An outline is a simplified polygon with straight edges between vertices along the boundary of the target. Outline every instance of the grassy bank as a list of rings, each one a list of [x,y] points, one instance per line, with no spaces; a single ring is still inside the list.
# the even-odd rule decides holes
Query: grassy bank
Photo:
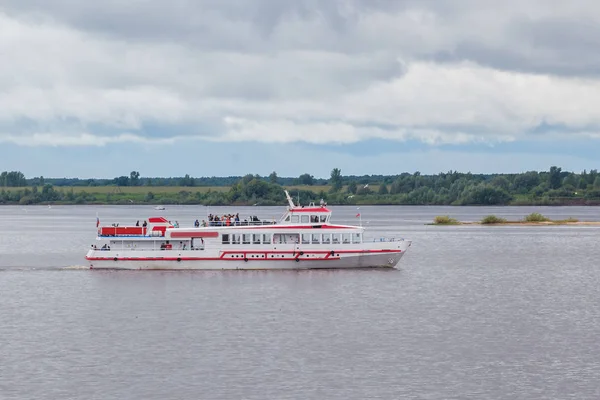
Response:
[[[329,185],[303,185],[281,186],[252,178],[243,180],[232,186],[118,186],[114,185],[102,186],[55,186],[48,184],[41,186],[9,187],[0,188],[0,204],[18,204],[22,205],[43,204],[147,204],[151,205],[166,204],[243,205],[284,205],[283,188],[288,189],[295,200],[299,193],[301,204],[306,204],[310,201],[319,202],[321,198],[331,205],[505,205],[596,205],[600,200],[577,198],[535,198],[516,195],[511,201],[507,198],[498,203],[474,194],[487,194],[487,192],[471,192],[465,188],[458,199],[447,190],[436,194],[430,187],[404,187],[398,192],[392,193],[392,185],[378,185],[342,186],[336,191]],[[515,223],[519,221],[507,221],[488,219],[484,224]],[[459,224],[459,221],[439,220],[436,225]]]
[[[137,195],[141,194],[145,195],[149,192],[156,194],[176,194],[184,191],[192,193],[206,193],[211,191],[216,192],[226,192],[230,190],[230,186],[199,186],[195,187],[175,186],[129,186],[125,187],[111,186],[92,186],[70,187],[64,187],[54,186],[54,190],[65,194],[71,192],[77,193],[98,194],[104,195],[109,194]],[[14,187],[10,188],[5,188],[5,190],[14,192],[25,189],[21,187]]]

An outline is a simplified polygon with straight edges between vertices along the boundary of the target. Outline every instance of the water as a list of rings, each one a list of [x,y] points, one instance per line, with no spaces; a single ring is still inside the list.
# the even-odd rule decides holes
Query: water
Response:
[[[591,226],[509,227],[459,226],[427,226],[435,215],[448,214],[461,220],[477,220],[490,213],[516,219],[536,210],[555,219],[574,217],[583,220],[600,220],[600,209],[580,207],[543,208],[361,207],[362,221],[375,236],[399,235],[413,240],[413,245],[395,270],[325,271],[201,271],[185,272],[85,271],[83,255],[93,240],[97,210],[102,223],[131,223],[157,213],[150,207],[55,206],[51,207],[0,207],[0,399],[58,398],[65,399],[582,399],[600,399],[600,273],[597,245],[600,228]],[[184,226],[206,215],[206,207],[168,207],[164,213]],[[209,212],[255,214],[262,218],[278,217],[283,209],[255,207],[240,208],[212,207]],[[333,207],[335,222],[358,223],[356,207]]]

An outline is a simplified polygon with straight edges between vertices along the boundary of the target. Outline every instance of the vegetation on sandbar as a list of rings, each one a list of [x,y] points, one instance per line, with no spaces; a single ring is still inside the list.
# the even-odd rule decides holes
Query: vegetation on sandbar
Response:
[[[446,215],[439,215],[441,216],[436,216],[434,219],[433,224],[438,225],[458,225],[459,221]]]
[[[488,215],[481,220],[481,224],[498,224],[505,223],[508,221],[504,218],[498,217],[494,215]]]
[[[539,213],[535,212],[526,216],[521,220],[508,220],[505,218],[499,217],[495,215],[488,215],[484,217],[478,222],[465,222],[459,221],[446,215],[442,216],[436,216],[431,225],[471,225],[475,224],[488,225],[532,225],[536,224],[547,225],[575,224],[581,222],[577,219],[572,217],[562,220],[553,220]],[[584,222],[584,224],[600,224],[600,222]]]
[[[542,213],[533,212],[525,217],[524,220],[526,222],[550,222],[549,218],[541,214]]]

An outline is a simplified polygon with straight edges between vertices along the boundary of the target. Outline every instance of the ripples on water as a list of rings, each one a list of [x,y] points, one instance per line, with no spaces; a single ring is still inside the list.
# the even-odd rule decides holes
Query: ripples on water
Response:
[[[532,208],[361,207],[362,221],[376,236],[398,234],[412,239],[414,244],[395,270],[319,271],[225,271],[159,272],[79,270],[85,266],[83,257],[95,233],[96,210],[102,223],[131,223],[155,213],[150,207],[52,207],[0,207],[0,399],[48,398],[123,399],[372,399],[418,398],[423,399],[600,399],[600,318],[600,277],[597,245],[600,229],[595,227],[536,227],[426,226],[438,214],[449,214],[461,220],[476,220],[489,213],[516,219],[537,210],[554,218],[600,219],[595,208]],[[167,207],[168,218],[187,225],[207,214],[204,207]],[[354,207],[333,207],[335,222],[356,223]],[[238,208],[234,210],[263,217],[279,217],[282,208]],[[228,212],[234,209],[214,207],[211,212]]]

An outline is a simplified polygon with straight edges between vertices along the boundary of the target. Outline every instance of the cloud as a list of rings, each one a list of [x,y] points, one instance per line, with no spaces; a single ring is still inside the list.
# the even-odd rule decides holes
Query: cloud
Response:
[[[32,147],[41,146],[50,146],[57,147],[62,146],[77,147],[82,146],[103,147],[109,144],[129,143],[146,144],[167,144],[174,143],[177,138],[155,139],[150,139],[140,136],[132,134],[122,134],[115,136],[101,136],[88,133],[73,134],[51,133],[36,133],[24,136],[20,136],[7,134],[0,134],[0,143],[6,143]]]
[[[314,144],[349,144],[374,139],[383,139],[401,141],[417,140],[429,144],[461,144],[494,141],[494,137],[485,139],[481,136],[458,131],[448,132],[419,128],[410,130],[402,127],[383,127],[354,125],[350,123],[338,122],[319,122],[299,123],[288,120],[269,120],[259,121],[228,117],[224,119],[226,127],[224,136],[213,138],[213,141],[228,142],[246,142],[253,141],[267,143],[287,143],[302,142]],[[498,137],[495,141],[510,141],[513,139]]]
[[[105,146],[112,143],[161,144],[183,141],[344,144],[376,139],[422,142],[429,145],[514,142],[526,138],[564,140],[574,137],[599,138],[600,117],[594,107],[600,100],[600,42],[598,38],[600,4],[590,1],[565,2],[534,0],[524,3],[511,0],[498,4],[490,0],[438,1],[329,0],[183,1],[134,0],[124,6],[121,1],[110,0],[98,5],[66,0],[5,0],[0,8],[0,58],[10,61],[0,63],[0,141],[21,146]]]

